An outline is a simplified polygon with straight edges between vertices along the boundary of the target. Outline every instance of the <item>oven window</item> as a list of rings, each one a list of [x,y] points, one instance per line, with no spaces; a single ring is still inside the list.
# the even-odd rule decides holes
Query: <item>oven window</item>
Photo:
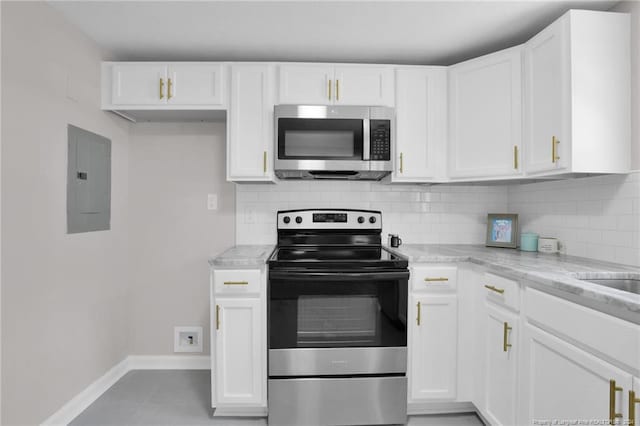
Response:
[[[298,297],[297,327],[297,346],[307,346],[330,343],[343,344],[370,344],[375,343],[379,335],[380,317],[376,295],[364,296],[327,296],[302,296]]]
[[[279,279],[269,281],[269,349],[325,347],[359,347],[406,346],[407,284],[407,280],[384,280],[360,282],[309,280],[300,281]]]
[[[363,136],[362,119],[314,119],[292,118],[279,118],[278,123],[278,159],[313,159],[328,160],[332,159],[345,160],[361,160],[363,149]]]

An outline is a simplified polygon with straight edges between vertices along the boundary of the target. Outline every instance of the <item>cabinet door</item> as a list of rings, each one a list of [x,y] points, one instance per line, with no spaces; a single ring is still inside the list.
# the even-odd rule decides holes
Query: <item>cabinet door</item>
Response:
[[[335,95],[334,100],[335,104],[346,105],[369,105],[394,106],[394,76],[393,69],[389,67],[359,67],[339,66],[335,68]]]
[[[179,105],[222,105],[224,100],[223,87],[223,67],[221,64],[193,63],[185,63],[179,64],[175,63],[168,66],[168,75],[171,80],[171,89],[167,93],[169,103]]]
[[[564,61],[569,56],[566,25],[566,20],[562,19],[555,22],[525,44],[525,68],[526,72],[525,95],[526,99],[525,114],[525,140],[526,172],[549,171],[565,167],[568,159],[566,153],[570,152],[567,130],[564,125],[567,111],[570,107],[568,97],[565,93],[568,89],[568,65]]]
[[[261,311],[259,298],[224,298],[220,297],[215,300],[214,322],[216,343],[215,354],[215,380],[217,407],[223,407],[227,404],[244,404],[259,405],[263,403],[266,380],[266,372],[263,368],[262,357],[266,356],[261,337]]]
[[[395,78],[396,116],[395,166],[392,178],[394,182],[418,182],[428,180],[436,176],[436,167],[439,150],[446,147],[446,68],[434,67],[427,68],[400,68],[396,70]]]
[[[123,64],[114,64],[112,72],[112,103],[116,105],[161,105],[167,103],[167,68],[166,64],[156,64],[127,63]]]
[[[327,105],[332,104],[335,97],[335,84],[333,67],[321,65],[280,65],[279,70],[279,104]]]
[[[452,400],[456,398],[457,356],[457,295],[414,295],[411,298],[409,313],[409,367],[408,372],[409,394],[409,402],[419,402],[435,400]]]
[[[273,128],[272,73],[272,68],[268,65],[251,65],[232,65],[231,70],[231,93],[230,106],[228,114],[227,174],[228,180],[237,181],[273,181]]]
[[[513,48],[468,61],[451,67],[449,74],[450,95],[449,164],[451,177],[497,177],[521,174],[520,158],[522,101],[521,77],[522,47]]]
[[[527,358],[524,364],[523,393],[527,424],[532,424],[533,420],[584,421],[605,421],[610,418],[610,395],[613,394],[614,410],[623,416],[618,419],[621,423],[628,417],[628,392],[632,386],[633,377],[614,366],[528,323],[525,330]],[[622,388],[611,393],[611,380],[615,380],[615,386]]]
[[[485,414],[491,425],[516,425],[516,414],[517,356],[519,351],[518,344],[518,316],[498,308],[488,303],[486,309],[485,351],[486,355],[485,399],[484,404]]]

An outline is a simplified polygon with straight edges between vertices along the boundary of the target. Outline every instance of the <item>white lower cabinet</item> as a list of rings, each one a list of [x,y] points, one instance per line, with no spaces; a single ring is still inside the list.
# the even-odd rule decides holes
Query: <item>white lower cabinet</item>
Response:
[[[528,424],[552,424],[539,422],[557,421],[566,422],[556,424],[588,424],[586,423],[567,423],[580,421],[592,424],[604,424],[608,420],[614,419],[623,425],[629,417],[628,395],[633,386],[633,376],[601,359],[586,352],[581,349],[530,324],[526,324],[525,336],[527,349],[527,359],[523,373],[523,396],[525,409],[522,421]]]
[[[457,346],[458,328],[457,267],[449,265],[412,265],[408,314],[408,397],[409,411],[416,414],[424,411],[432,403],[456,401],[457,393],[457,377],[458,359]]]
[[[517,341],[518,333],[518,315],[487,302],[485,320],[485,357],[484,397],[483,404],[484,414],[489,422],[493,425],[516,425],[517,412],[516,408],[517,380],[518,367],[517,360],[519,349]]]
[[[262,375],[261,354],[260,318],[261,314],[260,302],[258,298],[216,298],[216,370],[215,383],[218,407],[227,404],[245,403],[252,404],[259,404],[263,398],[263,391],[260,379]]]
[[[409,330],[411,344],[409,357],[411,361],[409,377],[409,403],[414,402],[438,400],[452,400],[456,397],[457,343],[457,296],[453,294],[446,295],[414,294],[410,301]]]
[[[216,270],[212,272],[211,297],[212,406],[217,409],[213,415],[226,416],[266,416],[266,385],[267,377],[266,354],[266,335],[265,272],[258,270]]]

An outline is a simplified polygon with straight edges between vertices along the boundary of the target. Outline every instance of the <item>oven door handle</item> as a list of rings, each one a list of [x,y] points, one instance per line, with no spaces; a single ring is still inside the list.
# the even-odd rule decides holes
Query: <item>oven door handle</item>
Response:
[[[272,280],[318,281],[316,280],[331,281],[341,281],[345,280],[352,281],[379,280],[408,280],[409,276],[409,271],[379,271],[375,272],[371,271],[363,272],[301,272],[279,271],[269,271],[269,279]]]

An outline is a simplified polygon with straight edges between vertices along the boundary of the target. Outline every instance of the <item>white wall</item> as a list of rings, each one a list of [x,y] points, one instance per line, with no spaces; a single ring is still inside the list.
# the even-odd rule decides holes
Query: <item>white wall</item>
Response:
[[[102,52],[84,35],[70,26],[49,6],[43,3],[2,1],[2,57],[2,254],[2,425],[37,424],[45,419],[127,355],[128,289],[128,124],[115,116],[99,110],[99,68]],[[111,231],[66,235],[67,123],[104,135],[112,140],[112,192]]]
[[[129,195],[131,273],[129,354],[173,355],[173,326],[202,326],[204,334],[204,353],[209,353],[209,303],[208,258],[234,245],[235,199],[234,185],[225,181],[225,148],[226,132],[224,123],[194,123],[188,124],[149,123],[132,125],[129,167],[130,190]],[[207,211],[207,193],[218,194],[218,211]]]
[[[381,210],[383,214],[383,235],[390,233],[398,233],[405,243],[484,243],[486,234],[486,214],[494,212],[505,212],[507,208],[507,191],[505,186],[465,186],[443,185],[426,186],[422,185],[386,185],[381,183],[359,182],[314,182],[289,181],[271,185],[236,185],[236,240],[237,244],[276,243],[276,210],[304,208],[352,208]]]

